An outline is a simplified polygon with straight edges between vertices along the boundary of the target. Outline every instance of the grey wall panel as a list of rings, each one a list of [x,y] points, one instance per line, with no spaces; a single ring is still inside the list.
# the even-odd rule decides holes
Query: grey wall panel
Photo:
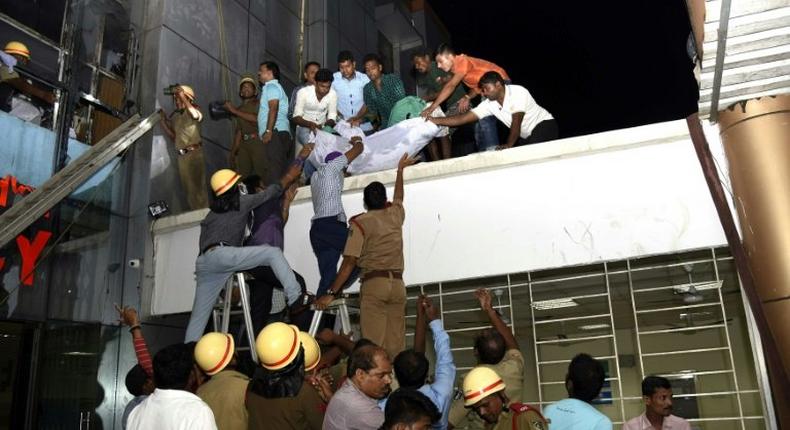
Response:
[[[142,28],[147,31],[161,27],[163,23],[164,12],[164,5],[167,0],[148,0],[144,1],[131,1],[132,16],[134,20],[136,15],[136,8],[144,8],[144,19]]]
[[[219,54],[218,20],[216,0],[194,0],[190,1],[168,0],[165,5],[164,16],[164,25],[188,40],[194,45],[218,58]]]
[[[321,21],[314,23],[308,27],[306,35],[307,39],[306,40],[307,45],[306,54],[306,61],[317,61],[322,64],[322,68],[329,66],[330,70],[334,70],[332,65],[328,64],[328,56],[325,56],[325,40],[324,36],[327,25],[325,21]]]
[[[326,0],[326,15],[325,19],[331,24],[337,27],[340,25],[339,10],[340,12],[340,1],[336,0]]]
[[[217,54],[210,53],[223,61],[227,61],[227,65],[236,73],[241,73],[246,69],[248,46],[248,30],[250,18],[247,10],[234,0],[223,0],[224,32],[227,59],[222,59],[218,50]],[[234,82],[231,87],[235,86]]]
[[[306,7],[307,20],[306,23],[307,25],[311,25],[317,22],[326,20],[327,6],[327,0],[308,0]]]
[[[298,17],[300,16],[301,6],[302,0],[269,0],[275,2],[279,2],[285,7],[292,13]]]
[[[260,62],[264,61],[266,44],[266,31],[264,23],[253,16],[250,16],[249,25],[249,50],[247,56],[247,65],[246,70],[250,72],[257,73]]]
[[[250,13],[265,23],[268,21],[267,8],[267,3],[270,3],[271,0],[250,0],[250,8],[249,6]]]
[[[374,17],[370,15],[365,15],[365,25],[364,42],[365,46],[362,48],[367,52],[376,52],[377,48],[378,36],[378,31]]]
[[[266,29],[266,49],[273,56],[272,60],[276,61],[279,65],[282,72],[288,73],[292,80],[298,67],[298,60],[297,56],[298,48],[299,22],[298,16],[294,14],[279,1],[274,1],[269,3],[269,20]]]
[[[350,1],[340,2],[339,18],[340,22],[339,27],[344,35],[358,51],[365,51],[365,21],[366,15],[364,11],[356,2]]]
[[[359,48],[357,44],[353,42],[349,39],[347,34],[341,33],[338,50],[347,50],[351,51],[354,55],[356,62],[357,66],[357,70],[362,71],[363,66],[362,62],[363,58],[366,53],[363,49]]]
[[[337,53],[341,50],[340,43],[340,33],[337,27],[329,23],[328,22],[326,35],[325,48],[326,65],[330,70],[335,71],[338,69],[337,60]]]

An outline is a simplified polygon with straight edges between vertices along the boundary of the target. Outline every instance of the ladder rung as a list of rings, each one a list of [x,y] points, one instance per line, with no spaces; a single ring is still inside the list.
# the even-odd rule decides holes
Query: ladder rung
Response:
[[[551,381],[547,382],[541,382],[540,385],[563,385],[567,382],[565,381]],[[616,377],[612,377],[610,378],[605,378],[605,381],[616,381],[620,379]]]
[[[613,338],[613,334],[606,334],[608,335],[603,335],[582,337],[574,338],[560,339],[556,339],[540,341],[536,341],[535,344],[552,344],[570,342],[593,340],[609,338]]]
[[[609,317],[612,315],[608,314],[602,314],[583,316],[573,317],[554,319],[550,319],[538,321],[534,321],[536,325],[540,324],[544,324],[570,321],[590,319],[599,318]]]
[[[675,373],[663,374],[657,374],[660,376],[667,378],[679,378],[691,376],[701,376],[710,375],[727,374],[731,374],[735,372],[731,369],[727,369],[723,370],[702,371],[690,372]]]
[[[642,357],[647,357],[667,355],[673,355],[684,354],[699,353],[721,351],[728,350],[728,347],[716,347],[712,348],[703,348],[687,350],[674,351],[670,351],[651,353],[642,353]]]
[[[692,308],[706,307],[715,306],[720,306],[719,302],[714,303],[709,303],[686,305],[652,309],[638,310],[634,312],[638,314],[646,313],[661,312],[667,311],[680,310]]]
[[[568,364],[572,361],[569,359],[565,359],[563,360],[539,361],[538,364],[541,365],[564,364]],[[600,361],[602,360],[615,359],[616,357],[612,355],[610,356],[600,356],[594,357],[595,359]]]
[[[696,326],[667,329],[638,332],[640,336],[641,335],[662,334],[678,332],[689,331],[701,330],[717,328],[721,328],[725,327],[725,324],[712,324],[714,325]]]

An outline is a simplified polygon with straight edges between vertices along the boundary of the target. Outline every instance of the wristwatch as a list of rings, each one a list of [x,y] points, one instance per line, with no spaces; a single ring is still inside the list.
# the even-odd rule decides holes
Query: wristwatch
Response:
[[[339,294],[339,292],[331,290],[330,289],[327,293],[327,295],[329,295],[335,297]]]

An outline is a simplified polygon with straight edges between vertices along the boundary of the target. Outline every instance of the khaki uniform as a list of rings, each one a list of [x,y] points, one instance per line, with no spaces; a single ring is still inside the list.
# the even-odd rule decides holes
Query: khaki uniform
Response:
[[[214,415],[218,430],[246,430],[248,426],[248,415],[245,406],[246,391],[250,380],[245,374],[232,370],[224,370],[211,377],[209,381],[199,387],[196,394],[210,407]]]
[[[252,392],[248,392],[246,404],[249,415],[249,429],[308,430],[320,430],[323,424],[325,405],[317,392],[308,382],[304,382],[298,394],[294,397],[277,398],[271,399],[260,396]]]
[[[7,82],[20,77],[17,72],[12,72],[6,67],[0,64],[0,110],[7,112],[11,112],[11,101],[16,91],[11,85],[6,83]]]
[[[395,201],[386,209],[370,211],[352,218],[350,222],[349,234],[343,255],[358,257],[357,266],[361,269],[360,310],[360,320],[362,336],[385,348],[392,359],[405,348],[405,315],[406,291],[403,281],[393,274],[402,274],[404,266],[403,253],[402,228],[405,217],[404,208],[401,201]],[[390,271],[387,276],[367,278],[370,272]]]
[[[493,425],[486,425],[485,430],[548,430],[549,426],[544,417],[542,417],[535,409],[530,409],[517,415],[510,408],[501,414],[497,423]]]
[[[236,130],[241,131],[242,137],[235,161],[236,163],[237,172],[243,177],[255,174],[262,178],[266,178],[266,171],[265,164],[266,158],[264,145],[259,135],[257,124],[236,117],[234,119]],[[249,103],[244,103],[238,108],[243,112],[252,114],[257,116],[259,109],[259,103],[256,101]]]
[[[171,120],[175,138],[175,147],[177,151],[179,174],[182,186],[186,195],[188,204],[191,210],[201,209],[208,206],[208,201],[204,158],[202,147],[192,150],[183,155],[178,154],[178,150],[187,148],[194,145],[201,145],[201,141],[199,121],[192,118],[185,109],[174,113]]]
[[[525,361],[521,351],[517,349],[509,349],[499,363],[495,365],[482,364],[482,366],[490,368],[496,372],[506,384],[505,393],[511,402],[522,402]],[[466,418],[469,429],[484,429],[484,422],[479,418],[475,412],[470,409],[465,408],[463,398],[453,400],[449,413],[448,420],[454,427],[459,428]]]

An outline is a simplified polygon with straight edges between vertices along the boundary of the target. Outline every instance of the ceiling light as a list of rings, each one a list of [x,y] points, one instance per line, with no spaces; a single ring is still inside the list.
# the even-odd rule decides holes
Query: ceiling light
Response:
[[[554,299],[537,301],[532,304],[532,307],[537,310],[546,310],[562,308],[573,307],[578,306],[578,303],[572,299],[568,298],[561,298],[559,299]]]
[[[592,324],[579,326],[579,329],[582,330],[589,331],[594,330],[607,329],[610,327],[609,324],[599,323],[601,324]]]

